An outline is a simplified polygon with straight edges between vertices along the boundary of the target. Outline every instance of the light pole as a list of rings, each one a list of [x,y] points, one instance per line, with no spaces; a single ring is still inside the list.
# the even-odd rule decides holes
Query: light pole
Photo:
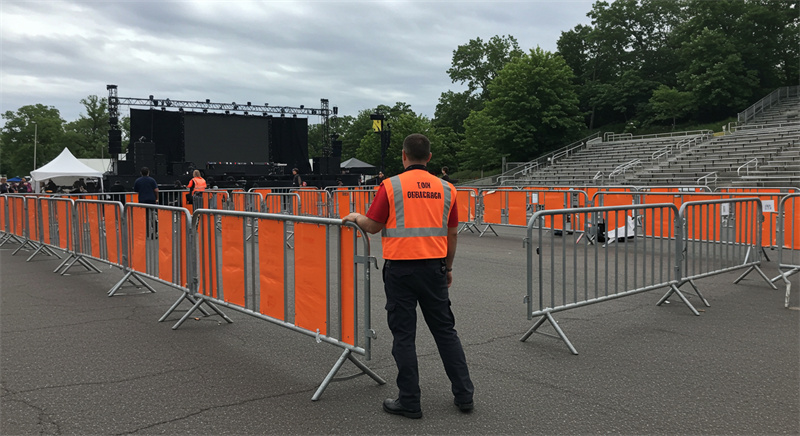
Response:
[[[36,170],[36,154],[37,150],[38,134],[38,125],[36,121],[32,121],[35,127],[34,149],[33,170]]]

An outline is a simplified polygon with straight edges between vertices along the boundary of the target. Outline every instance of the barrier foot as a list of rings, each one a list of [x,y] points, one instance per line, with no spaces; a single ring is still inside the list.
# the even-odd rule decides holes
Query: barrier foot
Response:
[[[10,234],[6,234],[3,238],[0,243],[0,247],[1,247],[6,243],[13,240],[16,243],[22,243],[21,239],[15,235]]]
[[[222,312],[217,306],[210,302],[202,298],[195,300],[193,305],[179,320],[172,328],[174,330],[178,329],[193,313],[196,309],[197,311],[203,303],[207,304],[213,311],[229,323],[233,323],[233,321]],[[195,297],[191,296],[187,296],[190,300]]]
[[[796,267],[786,272],[782,272],[777,276],[775,278],[771,279],[771,282],[774,283],[780,280],[784,279],[784,275],[787,279],[790,276],[800,272],[800,268]]]
[[[72,254],[69,254],[53,272],[54,273],[58,273],[65,265],[68,261],[72,260],[73,256]]]
[[[381,385],[387,382],[370,369],[362,362],[353,357],[351,350],[347,349],[346,348],[331,370],[320,385],[312,397],[312,401],[317,401],[330,383],[334,381],[334,377],[339,371],[346,360],[349,360],[355,364],[365,374],[369,376],[379,384]]]
[[[771,262],[771,260],[768,255],[767,252],[763,246],[761,247],[762,253],[767,262]]]
[[[700,292],[698,288],[695,284],[693,280],[689,280],[689,284],[693,287],[694,290],[696,295],[700,298],[706,307],[710,307],[710,303],[706,300]]]
[[[69,261],[70,262],[64,262],[62,271],[60,273],[63,277],[66,273],[73,265],[79,258],[77,255],[71,254],[69,258],[65,259]]]
[[[553,317],[550,312],[546,312],[523,336],[520,341],[524,342],[535,332],[539,333],[545,336],[558,339],[559,337],[565,344],[573,355],[578,355],[577,351]],[[537,332],[537,329],[547,320],[557,332],[558,336]]]
[[[753,265],[745,271],[742,275],[732,283],[737,284],[742,280],[751,272],[754,270],[758,272],[765,281],[775,290],[777,290],[777,288],[774,284],[764,273],[759,267],[758,265]]]
[[[495,235],[495,236],[499,236],[496,232],[491,225],[492,224],[487,224],[483,231],[482,230],[479,236],[480,237],[481,237],[485,234],[487,230],[491,230]]]
[[[465,222],[462,226],[458,231],[457,233],[459,234],[465,230],[469,230],[470,232],[474,234],[477,229],[477,228],[474,224]],[[472,229],[474,228],[475,230]]]
[[[779,277],[781,277],[785,283],[786,287],[785,298],[785,308],[789,308],[789,301],[790,297],[791,283],[788,279],[788,278],[790,274],[783,274]],[[795,269],[794,271],[795,273],[799,270]]]
[[[149,284],[144,281],[133,271],[127,271],[125,275],[108,291],[107,296],[111,297],[115,295],[131,295],[131,293],[117,294],[118,290],[123,286],[125,282],[128,282],[139,290],[143,285],[151,293],[156,293],[155,289],[150,286]],[[132,279],[135,278],[142,286],[137,285]],[[132,294],[140,294],[145,292],[138,292]]]
[[[26,260],[26,262],[30,262],[40,251],[43,251],[45,246],[42,243]]]
[[[688,308],[692,311],[694,315],[699,316],[700,314],[688,300],[678,288],[678,287],[672,284],[669,291],[661,298],[657,304],[658,307],[663,304],[673,294],[677,294],[680,299],[686,304]]]
[[[20,250],[25,249],[30,245],[32,249],[33,248],[35,247],[29,239],[25,239],[22,243],[12,254],[12,256],[16,255]]]
[[[77,260],[78,262],[88,270],[92,270],[98,273],[102,273],[99,269],[89,262],[82,257],[84,256],[79,256]]]
[[[166,320],[169,315],[171,315],[184,300],[187,300],[194,304],[196,303],[196,299],[187,293],[184,292],[179,298],[169,309],[157,322],[162,322]],[[200,305],[198,308],[204,316],[210,316],[210,314]]]

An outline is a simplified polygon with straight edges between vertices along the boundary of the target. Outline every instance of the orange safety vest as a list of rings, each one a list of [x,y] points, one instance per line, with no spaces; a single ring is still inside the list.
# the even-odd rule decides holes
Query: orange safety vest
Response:
[[[448,219],[456,190],[453,185],[428,173],[424,170],[411,170],[382,181],[389,201],[389,217],[382,231],[382,246],[384,259],[401,260],[445,258],[447,254]]]
[[[201,192],[205,190],[207,185],[205,179],[204,179],[200,177],[194,177],[196,178],[192,178],[193,186],[192,193],[195,194],[199,192]]]

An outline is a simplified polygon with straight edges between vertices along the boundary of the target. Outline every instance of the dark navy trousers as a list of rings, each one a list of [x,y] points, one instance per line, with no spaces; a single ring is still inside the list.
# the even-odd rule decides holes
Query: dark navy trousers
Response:
[[[472,402],[474,390],[462,345],[455,329],[455,319],[450,307],[451,303],[449,298],[444,259],[427,259],[423,260],[387,260],[384,265],[383,276],[386,298],[386,307],[389,327],[393,335],[392,351],[398,370],[397,382],[400,403],[407,408],[415,410],[420,409],[420,393],[418,364],[415,344],[418,303],[425,320],[434,338],[456,401],[463,403]]]

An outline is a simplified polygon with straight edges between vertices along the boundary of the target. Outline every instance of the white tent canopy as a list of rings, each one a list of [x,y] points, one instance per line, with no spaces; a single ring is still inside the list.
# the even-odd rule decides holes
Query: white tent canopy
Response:
[[[95,177],[99,178],[102,187],[102,177],[104,173],[88,166],[82,163],[76,158],[72,154],[66,147],[55,159],[45,165],[31,172],[31,177],[34,182],[34,186],[38,193],[39,182],[51,179],[57,184],[62,185],[70,184],[79,178],[84,177]]]

